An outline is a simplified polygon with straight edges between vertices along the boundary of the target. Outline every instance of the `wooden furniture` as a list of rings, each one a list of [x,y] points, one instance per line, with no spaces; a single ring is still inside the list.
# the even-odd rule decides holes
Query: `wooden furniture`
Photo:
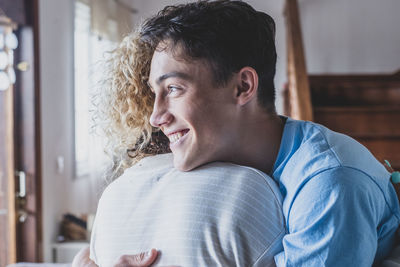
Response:
[[[286,99],[290,102],[290,105],[285,105],[286,114],[295,119],[308,120],[313,121],[313,116],[310,95],[309,83],[308,79],[306,66],[303,45],[297,0],[287,0],[285,6],[286,31],[287,45],[287,64],[288,86],[285,91],[286,95]]]
[[[382,162],[387,159],[395,170],[400,170],[400,71],[391,75],[313,75],[309,76],[313,109],[315,122],[320,123],[333,130],[347,134],[354,138],[364,145]]]

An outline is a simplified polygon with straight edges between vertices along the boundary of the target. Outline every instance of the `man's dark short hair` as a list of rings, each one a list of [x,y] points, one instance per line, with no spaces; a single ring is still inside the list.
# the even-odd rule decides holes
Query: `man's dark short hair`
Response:
[[[166,7],[156,15],[145,21],[140,31],[141,40],[149,44],[154,48],[162,41],[172,42],[172,49],[178,45],[183,48],[184,56],[190,59],[202,59],[210,64],[214,77],[214,82],[218,85],[223,85],[236,73],[243,67],[248,66],[255,69],[259,77],[258,99],[260,104],[271,112],[275,112],[275,96],[274,79],[276,63],[275,34],[275,23],[269,15],[255,10],[245,2],[224,0],[216,1],[203,1]]]

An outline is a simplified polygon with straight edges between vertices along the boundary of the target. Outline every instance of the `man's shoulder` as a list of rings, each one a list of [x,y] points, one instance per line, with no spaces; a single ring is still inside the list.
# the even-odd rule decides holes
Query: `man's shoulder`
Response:
[[[339,184],[345,184],[349,181],[343,176],[348,173],[361,179],[354,179],[351,183],[362,183],[369,179],[368,183],[376,184],[385,195],[388,193],[389,174],[381,163],[361,144],[349,136],[333,131],[317,123],[293,120],[289,120],[288,131],[283,142],[291,143],[293,147],[287,149],[286,158],[278,167],[277,176],[273,178],[278,180],[281,186],[286,192],[286,197],[295,196],[300,188],[316,177],[323,177],[325,173],[332,180],[322,179],[318,179],[319,184],[324,182]]]
[[[372,154],[367,148],[349,136],[333,131],[322,125],[312,122],[298,121],[292,120],[291,123],[294,124],[292,134],[297,136],[291,136],[295,139],[300,138],[298,146],[288,162],[291,162],[288,167],[292,166],[294,170],[302,171],[302,176],[311,176],[329,169],[341,167],[352,168],[360,171],[372,177],[380,177],[388,174],[384,167]]]

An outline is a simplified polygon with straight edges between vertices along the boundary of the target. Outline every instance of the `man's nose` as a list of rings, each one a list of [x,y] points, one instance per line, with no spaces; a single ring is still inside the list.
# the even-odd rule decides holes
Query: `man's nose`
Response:
[[[150,118],[150,124],[154,127],[161,127],[166,125],[172,122],[173,117],[168,108],[168,104],[163,100],[159,98],[156,97],[153,108],[153,111]]]

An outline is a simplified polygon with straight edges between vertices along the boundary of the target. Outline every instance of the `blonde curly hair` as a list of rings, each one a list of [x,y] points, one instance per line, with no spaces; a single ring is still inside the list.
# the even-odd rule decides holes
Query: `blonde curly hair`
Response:
[[[154,95],[151,91],[147,83],[150,70],[151,59],[155,48],[140,39],[140,35],[139,30],[125,37],[119,46],[114,50],[110,52],[111,56],[107,62],[106,72],[103,83],[95,97],[95,104],[97,108],[97,112],[95,115],[95,123],[100,129],[102,133],[106,138],[106,146],[105,151],[113,159],[113,166],[107,171],[106,179],[111,181],[120,176],[124,170],[132,165],[145,156],[169,152],[168,143],[166,137],[157,129],[152,127],[149,122],[153,107],[154,99]]]

